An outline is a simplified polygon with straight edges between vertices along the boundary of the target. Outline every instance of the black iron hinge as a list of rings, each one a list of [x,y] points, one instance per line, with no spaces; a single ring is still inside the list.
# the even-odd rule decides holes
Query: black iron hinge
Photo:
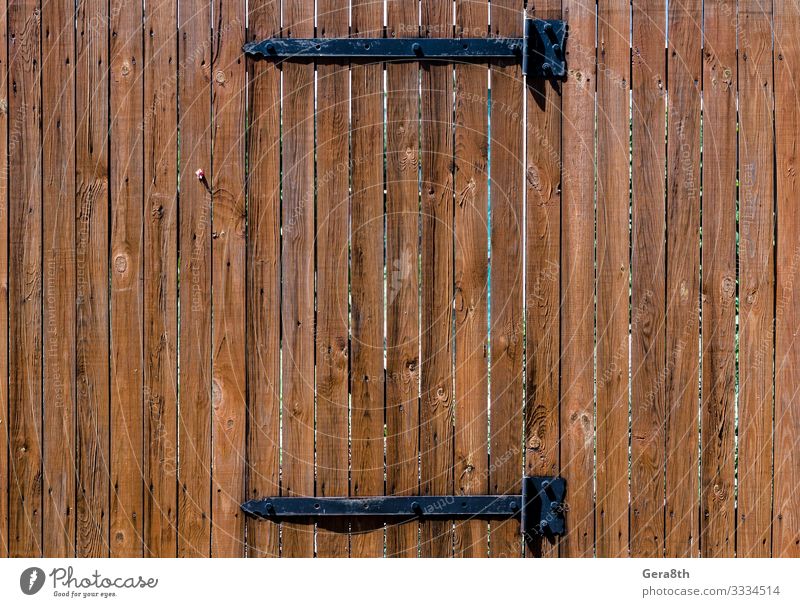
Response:
[[[256,517],[275,521],[302,520],[311,523],[325,519],[344,518],[371,519],[380,523],[430,519],[445,520],[475,518],[480,519],[501,519],[520,518],[523,537],[530,542],[536,537],[551,537],[565,534],[565,504],[566,482],[562,477],[527,477],[522,478],[522,493],[518,495],[502,495],[384,496],[360,498],[330,497],[269,497],[245,502],[241,507],[246,514]]]
[[[391,60],[476,61],[491,59],[521,61],[523,74],[529,77],[552,78],[563,78],[566,74],[565,46],[568,28],[563,20],[525,19],[523,38],[488,37],[484,38],[273,38],[247,44],[242,48],[246,54],[257,59],[282,60],[296,59],[357,60]]]

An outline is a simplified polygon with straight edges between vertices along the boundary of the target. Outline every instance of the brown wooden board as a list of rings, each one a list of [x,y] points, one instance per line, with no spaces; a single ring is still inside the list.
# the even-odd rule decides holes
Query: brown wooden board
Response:
[[[386,494],[391,495],[414,495],[419,493],[419,469],[418,462],[420,401],[419,396],[420,371],[419,224],[420,202],[419,165],[420,158],[419,111],[419,65],[415,63],[390,63],[386,65],[387,94],[386,156],[386,359]],[[403,0],[387,0],[387,37],[415,37],[419,35],[417,5]],[[418,555],[419,524],[415,521],[403,524],[388,524],[386,535],[386,555],[392,557],[414,557]]]
[[[667,300],[665,395],[668,406],[666,414],[666,489],[665,550],[668,557],[690,557],[699,555],[699,511],[698,488],[699,378],[700,262],[700,111],[702,19],[702,1],[694,1],[669,4],[668,80],[670,89],[668,100],[667,177]]]
[[[702,304],[702,345],[701,490],[701,554],[708,557],[734,557],[735,538],[734,490],[735,374],[737,272],[736,261],[736,133],[737,125],[736,102],[737,73],[736,56],[736,3],[724,1],[705,4],[704,8],[703,133]]]
[[[143,308],[142,293],[143,228],[143,147],[141,135],[143,120],[143,53],[141,32],[143,6],[139,4],[118,0],[111,4],[110,26],[112,33],[110,47],[110,135],[112,143],[110,161],[111,234],[110,255],[111,377],[111,476],[112,488],[110,517],[111,555],[117,557],[134,557],[143,555],[143,448]]]
[[[280,70],[273,62],[251,61],[247,139],[248,159],[247,193],[248,198],[247,318],[248,422],[247,451],[247,498],[252,499],[279,495],[280,393],[280,272],[281,268],[280,215]],[[258,40],[279,34],[280,0],[250,0],[249,33],[250,40]],[[278,557],[280,548],[278,523],[250,519],[247,523],[248,555]]]
[[[631,435],[631,557],[662,556],[664,549],[665,392],[664,387],[665,353],[665,107],[666,81],[665,48],[665,4],[663,0],[633,0],[632,31],[632,276],[631,315],[637,322],[631,321],[632,426]]]
[[[173,557],[177,555],[177,397],[177,332],[178,246],[177,161],[178,146],[177,83],[177,6],[175,0],[148,4],[145,16],[143,139],[144,143],[144,338],[145,492],[144,531],[146,556]]]
[[[452,347],[453,263],[453,68],[451,63],[422,62],[421,67],[421,106],[420,141],[422,234],[421,247],[422,281],[421,348],[420,460],[420,490],[422,495],[444,495],[453,493],[453,351]],[[452,37],[452,4],[446,0],[421,0],[421,32],[424,37]],[[452,522],[448,521],[427,521],[421,523],[421,555],[425,557],[451,556],[453,548]]]
[[[524,86],[520,64],[508,62],[491,63],[490,148],[490,195],[491,199],[490,274],[491,293],[490,306],[490,494],[517,493],[521,492],[522,449],[523,347],[523,165]],[[490,3],[491,37],[521,36],[523,3],[519,0],[504,0]],[[523,552],[518,520],[492,521],[490,532],[490,557],[519,557]]]
[[[795,211],[798,196],[796,134],[800,126],[800,114],[797,102],[798,94],[795,76],[800,68],[800,7],[792,3],[774,3],[774,7],[776,175],[776,204],[777,228],[775,328],[775,402],[774,425],[774,490],[772,536],[772,556],[777,557],[800,557],[800,497],[797,488],[800,483],[800,472],[797,465],[798,443],[797,430],[800,425],[800,342],[795,338],[800,321],[800,294],[797,287],[800,281],[800,215]]]
[[[9,552],[8,501],[9,458],[8,451],[9,437],[8,414],[8,380],[9,362],[7,356],[0,356],[0,478],[5,479],[4,483],[0,483],[0,558],[7,557]],[[9,180],[8,147],[8,111],[0,112],[0,234],[8,241],[8,184]],[[8,246],[0,248],[0,352],[8,352]],[[7,43],[7,11],[3,10],[0,15],[0,98],[8,100]]]
[[[109,354],[109,184],[108,109],[109,81],[108,28],[96,25],[108,23],[108,3],[104,0],[82,0],[76,4],[75,93],[75,139],[76,303],[76,407],[77,411],[76,448],[77,501],[76,508],[76,557],[102,557],[109,555],[110,452],[109,429]]]
[[[596,420],[596,553],[598,557],[625,557],[629,551],[628,464],[629,367],[629,331],[630,243],[629,222],[630,200],[629,154],[630,128],[630,9],[627,0],[605,0],[598,5],[597,94],[597,138],[596,283],[597,297],[596,326],[597,356],[596,383],[597,387]]]
[[[43,451],[44,492],[43,517],[43,543],[49,556],[69,557],[75,554],[75,323],[75,156],[73,147],[75,135],[74,90],[74,1],[47,2],[42,8],[42,104],[44,120],[42,127],[42,205],[48,212],[43,213],[43,314],[44,318],[43,363],[44,428],[47,435]]]
[[[774,405],[773,382],[775,275],[773,240],[774,180],[772,6],[757,0],[741,0],[738,5],[739,162],[738,166],[739,196],[739,433],[736,555],[743,557],[768,557],[771,553],[772,459],[773,442],[772,429]]]
[[[282,261],[283,277],[281,306],[282,314],[282,496],[314,496],[314,373],[315,359],[314,336],[314,206],[315,202],[314,181],[314,64],[306,61],[288,61],[283,64],[282,199]],[[289,37],[312,37],[314,32],[314,5],[304,0],[283,0],[283,35]],[[314,552],[314,527],[300,523],[283,523],[282,528],[282,555],[290,557],[311,557]]]
[[[352,402],[351,423],[351,497],[384,495],[384,400],[385,390],[384,361],[384,145],[383,134],[384,72],[382,63],[352,64],[351,71],[351,172],[352,194],[350,211],[352,259],[351,268],[352,290],[351,362],[350,385]],[[354,0],[351,7],[352,17],[351,34],[355,37],[381,37],[383,32],[383,5],[370,0]],[[384,532],[382,524],[376,529],[374,524],[354,525],[351,537],[351,555],[355,557],[376,557],[384,555]]]
[[[561,472],[569,481],[569,498],[570,533],[560,543],[561,556],[580,557],[593,557],[594,545],[594,360],[594,173],[588,168],[594,166],[595,138],[595,56],[591,53],[580,53],[581,49],[590,49],[594,46],[596,16],[595,11],[580,0],[564,0],[563,9],[569,29],[570,44],[567,48],[566,57],[570,67],[570,76],[563,85],[562,111],[563,115],[562,132],[563,155],[561,255],[561,353]]]
[[[488,287],[488,67],[484,64],[463,64],[455,63],[455,227],[454,264],[455,354],[455,466],[454,475],[457,495],[487,494],[489,489],[488,476]],[[455,522],[454,539],[455,556],[484,557],[488,555],[488,523],[482,519]],[[479,38],[488,35],[488,2],[459,0],[456,4],[456,36]]]
[[[210,70],[212,51],[211,28],[211,5],[205,0],[191,0],[182,3],[179,12],[179,53],[178,71],[180,126],[179,204],[180,208],[179,243],[180,256],[179,413],[179,454],[178,555],[199,557],[211,555],[211,310],[211,250],[212,226],[210,181],[211,177],[211,109]]]
[[[316,347],[317,365],[316,388],[317,395],[316,436],[317,495],[324,497],[349,496],[349,389],[350,357],[348,337],[349,327],[349,268],[350,166],[350,72],[348,64],[321,63],[317,65],[316,155],[317,195],[316,243],[317,251],[317,324]],[[332,0],[322,0],[317,7],[319,37],[346,37],[348,33],[348,6]],[[323,557],[340,557],[349,555],[348,521],[338,521],[331,526],[319,527],[317,534],[317,555]],[[358,369],[358,381],[369,381],[372,388],[382,384],[376,377],[362,378],[370,370]],[[358,259],[358,267],[363,268],[364,260]],[[369,160],[382,167],[375,158]],[[380,310],[379,305],[370,310]]]
[[[244,499],[246,420],[246,308],[244,304],[246,283],[245,139],[242,135],[245,125],[246,82],[245,63],[241,48],[245,40],[246,5],[244,0],[217,0],[213,6],[214,29],[212,64],[212,166],[211,177],[212,199],[212,295],[213,299],[212,358],[212,555],[226,557],[244,556],[244,517],[239,508]]]
[[[7,110],[15,130],[15,136],[9,136],[9,182],[8,187],[9,257],[8,332],[9,390],[9,557],[36,557],[42,555],[42,332],[42,237],[41,106],[40,7],[37,1],[28,0],[8,5],[9,81],[15,83],[9,89]]]

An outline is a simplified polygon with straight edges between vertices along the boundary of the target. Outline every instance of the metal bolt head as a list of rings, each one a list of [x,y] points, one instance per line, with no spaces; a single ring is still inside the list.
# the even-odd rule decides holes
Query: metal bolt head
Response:
[[[543,529],[548,527],[549,525],[547,520],[545,519],[544,519],[540,521],[540,527],[543,528]]]
[[[509,504],[509,506],[512,511],[516,511],[518,508],[516,501],[511,501]]]
[[[542,71],[544,74],[548,74],[552,72],[552,66],[548,63],[543,63],[541,67]]]
[[[412,49],[414,53],[419,55],[420,54],[422,49],[420,44],[419,43],[415,43],[412,45]]]
[[[551,24],[549,23],[545,23],[543,27],[544,32],[548,33],[552,32],[553,28]]]

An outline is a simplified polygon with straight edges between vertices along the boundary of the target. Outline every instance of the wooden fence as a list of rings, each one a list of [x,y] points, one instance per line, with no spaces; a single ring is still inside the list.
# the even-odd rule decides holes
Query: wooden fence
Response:
[[[343,522],[334,529],[245,519],[238,506],[246,499],[274,495],[350,496],[519,492],[522,474],[561,474],[568,482],[567,536],[541,547],[542,556],[800,556],[800,290],[800,162],[797,138],[800,127],[800,6],[790,0],[528,0],[382,0],[316,1],[276,0],[7,0],[0,9],[0,157],[3,161],[0,201],[0,397],[0,554],[11,556],[523,556],[518,521],[423,522],[366,529]],[[538,18],[564,18],[569,22],[568,75],[564,82],[524,81],[516,64],[250,62],[241,51],[243,42],[273,36],[520,36],[524,10]]]

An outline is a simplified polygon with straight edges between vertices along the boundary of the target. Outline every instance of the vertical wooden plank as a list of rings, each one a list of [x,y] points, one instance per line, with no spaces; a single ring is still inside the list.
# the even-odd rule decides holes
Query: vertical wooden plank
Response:
[[[773,211],[774,205],[773,107],[772,5],[758,0],[740,0],[738,5],[739,173],[739,323],[739,437],[736,554],[742,557],[769,557],[771,552],[772,465],[774,397],[773,393],[774,287]]]
[[[451,494],[453,490],[453,387],[452,332],[453,278],[453,72],[451,63],[423,62],[421,66],[421,121],[422,237],[421,252],[422,274],[420,442],[421,490],[422,495],[438,495]],[[422,0],[421,11],[422,35],[428,37],[451,37],[453,28],[452,3],[446,0]],[[421,555],[428,557],[452,556],[452,524],[448,521],[423,521],[421,525]]]
[[[798,93],[795,76],[800,68],[800,8],[794,3],[774,3],[775,103],[777,224],[778,228],[776,262],[777,272],[776,307],[774,454],[774,494],[772,532],[772,555],[776,557],[800,557],[800,495],[797,490],[800,480],[797,459],[798,450],[797,429],[800,425],[800,401],[797,394],[800,389],[800,342],[796,338],[797,328],[800,324],[800,294],[796,286],[800,283],[800,215],[795,210],[800,185],[797,181],[797,132],[800,127]]]
[[[489,490],[487,429],[488,425],[488,193],[488,73],[486,64],[455,63],[455,72],[455,247],[454,251],[455,365],[455,467],[456,491],[458,495],[487,494]],[[467,557],[484,557],[488,555],[488,527],[485,519],[455,522],[454,539],[455,555]],[[488,35],[488,7],[485,1],[457,0],[456,5],[456,37],[484,37]]]
[[[632,285],[631,304],[636,323],[631,322],[632,421],[631,454],[631,556],[644,557],[662,556],[664,548],[664,528],[665,394],[663,378],[665,363],[665,169],[665,95],[666,91],[665,38],[666,17],[664,0],[633,0],[632,93]]]
[[[560,286],[561,198],[562,143],[561,136],[561,109],[562,89],[545,80],[531,78],[526,83],[526,158],[525,176],[526,198],[526,352],[525,469],[527,475],[557,475],[559,470]],[[529,6],[528,16],[543,19],[561,19],[561,1],[555,0]],[[540,538],[526,538],[526,553],[531,556],[558,556],[558,545]]]
[[[666,414],[666,492],[665,540],[666,555],[670,557],[690,557],[699,555],[698,449],[699,321],[700,235],[700,103],[702,24],[702,1],[671,2],[669,6],[668,104],[667,171],[667,277],[666,344],[667,362],[665,392],[668,406]]]
[[[145,476],[145,556],[175,557],[177,549],[177,344],[178,215],[177,200],[177,4],[175,0],[147,4],[145,13],[144,60],[144,238],[144,328]]]
[[[597,406],[596,535],[596,553],[598,557],[623,557],[628,555],[629,540],[628,477],[629,320],[630,252],[629,213],[630,61],[630,3],[626,0],[605,0],[599,3],[597,66],[597,265],[596,273],[597,305],[596,337],[597,341]]]
[[[108,2],[104,0],[82,0],[76,4],[76,63],[75,67],[76,173],[76,350],[77,418],[76,441],[77,506],[76,519],[76,557],[100,557],[109,555],[109,505],[110,501],[109,438],[109,355],[109,193],[108,108],[109,82],[108,39]]]
[[[283,132],[282,139],[283,185],[282,223],[283,227],[282,253],[283,287],[281,304],[282,314],[282,384],[283,406],[282,471],[282,496],[310,496],[314,494],[314,248],[314,64],[309,62],[292,61],[283,63]],[[314,3],[307,0],[284,0],[283,11],[284,37],[312,37],[314,32]],[[284,523],[282,527],[282,555],[290,557],[310,557],[314,551],[314,530],[311,525],[299,523]]]
[[[9,162],[11,179],[9,183],[9,327],[9,555],[13,557],[33,557],[42,555],[42,235],[41,110],[40,5],[36,0],[26,0],[8,4],[9,62],[9,86],[8,112],[16,134],[9,137]]]
[[[419,397],[420,328],[419,319],[419,223],[420,201],[419,166],[419,65],[415,63],[387,63],[386,190],[386,258],[387,274],[386,303],[387,314],[386,327],[386,438],[386,493],[390,495],[414,495],[419,493],[418,464],[420,402]],[[400,0],[387,0],[387,37],[415,37],[419,35],[417,4]],[[399,525],[389,524],[387,528],[386,551],[388,556],[415,557],[418,553],[418,522]]]
[[[702,333],[703,337],[701,431],[702,448],[701,485],[701,553],[708,557],[729,557],[734,555],[734,457],[736,356],[736,298],[737,294],[736,241],[736,135],[737,125],[736,102],[737,69],[736,62],[736,4],[727,0],[706,4],[704,10],[704,70],[703,75],[704,123],[702,249]]]
[[[210,122],[211,118],[211,4],[206,0],[182,0],[179,6],[179,59],[180,157],[180,258],[179,411],[179,479],[178,556],[210,556],[211,483],[209,476],[211,465],[211,195],[208,178],[211,170]]]
[[[42,7],[42,104],[44,115],[42,150],[43,162],[43,207],[49,210],[43,214],[44,261],[43,305],[44,325],[44,427],[49,440],[44,441],[44,515],[43,544],[46,556],[59,557],[74,556],[75,528],[75,306],[75,219],[74,88],[73,72],[74,58],[74,2],[70,1],[48,2]]]
[[[248,253],[247,316],[248,348],[247,352],[249,417],[247,445],[248,474],[247,479],[248,499],[279,495],[280,393],[280,144],[280,69],[275,63],[266,61],[251,61],[248,126]],[[249,31],[250,41],[278,35],[280,26],[280,0],[250,0]],[[279,524],[270,521],[251,520],[247,521],[248,555],[253,556],[279,556]]]
[[[241,49],[245,41],[246,6],[244,0],[230,1],[217,0],[213,8],[214,30],[212,65],[212,217],[212,282],[213,286],[212,367],[212,483],[212,556],[231,557],[244,556],[244,519],[239,506],[244,499],[246,415],[245,305],[246,263],[245,151],[245,118],[246,84],[245,62]]]
[[[111,555],[122,557],[134,557],[143,555],[143,405],[142,401],[143,377],[142,225],[143,215],[143,148],[141,134],[143,119],[143,105],[142,4],[116,0],[111,7],[110,75],[111,79],[111,202],[111,430],[111,470],[112,484],[111,517]]]
[[[358,497],[384,494],[384,401],[385,385],[383,355],[384,299],[383,153],[383,63],[352,64],[352,91],[351,170],[352,192],[351,216],[352,264],[352,362],[351,375],[352,411],[352,445],[351,496]],[[354,0],[352,4],[352,37],[383,37],[383,4],[372,0]],[[371,524],[354,527],[351,537],[351,555],[357,557],[375,557],[383,555],[384,534],[382,525],[377,529]]]
[[[595,57],[593,52],[571,52],[568,45],[566,55],[570,73],[563,85],[563,125],[562,138],[564,149],[569,151],[563,157],[562,212],[564,219],[562,223],[561,340],[561,449],[562,473],[569,481],[569,505],[570,531],[560,543],[561,556],[591,557],[594,551],[594,233],[594,133]],[[593,49],[595,42],[596,4],[583,0],[563,0],[564,15],[569,27],[570,43],[578,49]]]
[[[9,551],[8,507],[9,465],[8,449],[9,441],[8,406],[8,313],[8,245],[0,248],[0,352],[5,352],[6,356],[0,356],[0,478],[4,479],[0,484],[0,558],[8,557]],[[5,111],[0,111],[0,233],[9,243],[8,218],[8,185],[9,177],[8,154],[8,101],[7,25],[7,4],[2,4],[0,18],[0,98],[7,100]]]
[[[491,126],[490,155],[491,237],[490,370],[490,494],[520,493],[521,489],[522,451],[522,391],[523,224],[523,117],[524,85],[520,65],[515,62],[495,62],[490,65],[491,89],[490,122]],[[502,0],[490,3],[491,36],[522,36],[523,18],[523,3],[519,0]],[[517,557],[522,555],[518,520],[491,523],[490,555],[494,557]]]
[[[317,65],[317,215],[316,232],[317,254],[317,425],[316,432],[317,496],[347,496],[349,489],[348,419],[349,403],[349,355],[348,346],[349,316],[349,242],[350,152],[349,148],[350,72],[348,65],[322,62]],[[321,0],[317,7],[318,33],[319,37],[348,37],[348,5],[331,1]],[[339,522],[330,527],[319,527],[317,535],[317,554],[324,557],[347,556],[349,552],[348,523]],[[358,377],[372,387],[383,384],[375,377]]]

